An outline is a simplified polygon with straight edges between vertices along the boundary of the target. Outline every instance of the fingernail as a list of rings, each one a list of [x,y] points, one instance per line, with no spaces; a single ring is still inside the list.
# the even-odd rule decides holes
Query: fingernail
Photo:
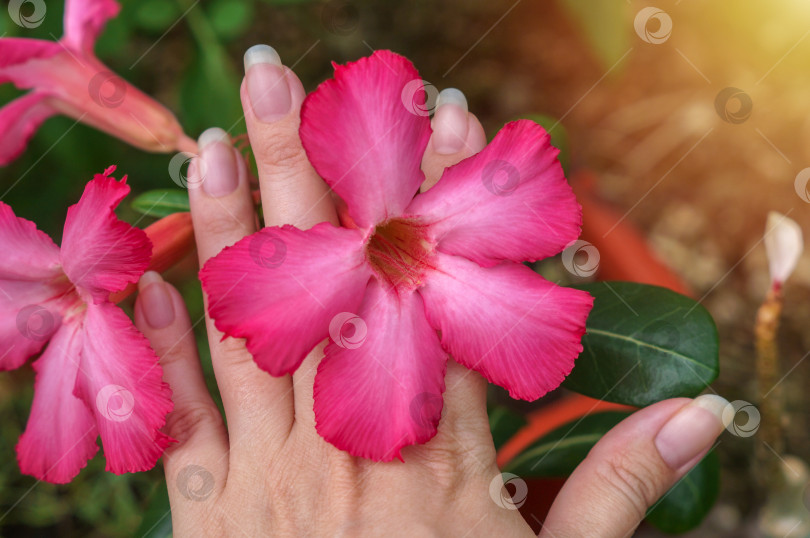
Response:
[[[698,397],[684,407],[664,425],[655,438],[655,444],[662,458],[670,468],[678,470],[712,445],[725,426],[722,418],[724,409],[730,404],[727,400],[717,395],[707,394]]]
[[[290,91],[279,55],[273,48],[267,45],[255,45],[248,49],[244,56],[244,67],[246,75],[246,87],[253,111],[257,118],[264,122],[272,122],[284,116],[290,111],[292,102]]]
[[[234,191],[238,183],[238,169],[233,149],[231,145],[230,138],[225,131],[219,128],[210,128],[202,133],[197,141],[202,161],[200,168],[205,173],[200,179],[204,191],[212,197],[221,197]]]
[[[173,308],[173,302],[166,285],[159,273],[152,271],[147,271],[141,277],[138,284],[140,298],[139,302],[146,321],[151,328],[158,329],[166,327],[174,321],[175,315]]]
[[[436,108],[432,122],[433,134],[433,146],[435,151],[440,154],[455,154],[462,150],[466,141],[468,129],[468,107],[466,99],[462,92],[454,88],[446,88],[439,93],[436,103]]]

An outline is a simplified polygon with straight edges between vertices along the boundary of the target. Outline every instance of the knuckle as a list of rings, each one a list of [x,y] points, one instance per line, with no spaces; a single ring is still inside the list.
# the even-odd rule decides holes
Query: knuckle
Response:
[[[655,503],[662,492],[664,484],[664,476],[652,460],[636,452],[621,452],[605,459],[596,468],[596,476],[606,490],[614,492],[622,497],[641,519],[645,516],[648,507]]]
[[[177,408],[170,413],[167,418],[166,427],[167,434],[182,443],[190,438],[197,432],[206,428],[219,427],[224,423],[218,409],[214,406],[210,404],[196,404]]]
[[[232,236],[237,232],[241,233],[245,231],[245,225],[228,212],[221,209],[220,204],[215,207],[197,207],[195,214],[195,228],[204,231],[206,235],[217,237],[220,236]],[[194,205],[191,210],[194,212]]]
[[[283,180],[294,177],[303,171],[309,169],[310,165],[299,139],[291,140],[280,137],[268,137],[260,143],[257,159],[259,163],[259,168],[261,179],[278,180]]]

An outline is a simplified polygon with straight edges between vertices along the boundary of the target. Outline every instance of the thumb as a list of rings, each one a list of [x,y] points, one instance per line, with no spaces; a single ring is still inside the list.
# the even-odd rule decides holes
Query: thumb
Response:
[[[647,510],[706,454],[724,428],[722,414],[729,402],[717,395],[704,395],[692,400],[681,398],[663,401],[638,411],[617,425],[598,442],[569,478],[554,503],[544,524],[540,537],[555,538],[592,536],[609,537],[625,537],[632,533],[645,516]]]

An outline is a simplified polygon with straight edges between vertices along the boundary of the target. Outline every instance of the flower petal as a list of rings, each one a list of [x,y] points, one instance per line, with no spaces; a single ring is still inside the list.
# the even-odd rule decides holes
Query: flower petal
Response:
[[[33,222],[16,216],[11,207],[0,201],[0,250],[3,254],[0,258],[0,279],[38,281],[53,279],[61,274],[59,250],[47,234],[37,229]]]
[[[113,210],[130,191],[125,177],[119,182],[109,175],[115,170],[111,167],[88,183],[79,202],[68,209],[63,238],[61,256],[63,268],[73,284],[89,293],[96,302],[105,301],[110,293],[124,289],[128,283],[135,282],[147,268],[151,254],[151,243],[143,231],[117,218]]]
[[[306,98],[302,108],[300,134],[303,145],[313,166],[336,193],[347,203],[350,215],[359,227],[365,228],[401,215],[425,178],[419,166],[431,132],[427,111],[422,108],[425,94],[419,74],[407,59],[389,51],[376,51],[373,55],[343,66],[335,65],[335,77],[322,84]]]
[[[585,322],[593,303],[592,297],[585,292],[552,284],[521,264],[507,263],[485,269],[464,258],[440,254],[437,258],[437,270],[426,274],[424,287],[419,290],[425,301],[427,317],[434,328],[440,331],[444,348],[461,364],[479,372],[491,382],[506,388],[514,398],[534,400],[557,387],[572,370],[576,358],[582,350],[581,338],[585,331]]]
[[[84,325],[85,337],[81,353],[80,368],[74,391],[93,411],[106,458],[106,469],[117,474],[151,469],[167,447],[174,441],[159,430],[164,426],[166,415],[172,410],[171,391],[168,385],[162,381],[162,369],[158,363],[158,358],[146,339],[134,326],[129,318],[115,305],[108,303],[88,304]]]
[[[65,50],[58,43],[44,40],[23,38],[0,38],[0,84],[11,82],[20,84],[19,78],[30,78],[38,73],[44,76],[43,62],[30,62],[34,60],[39,60],[51,57]],[[24,84],[19,87],[30,87]]]
[[[0,279],[0,340],[4,348],[0,353],[0,370],[9,370],[18,368],[30,357],[39,352],[60,326],[62,318],[54,298],[65,293],[70,285],[66,282],[62,287],[44,282]]]
[[[463,256],[485,266],[491,266],[505,259],[517,262],[542,259],[557,254],[580,235],[581,210],[557,160],[558,150],[550,145],[550,137],[542,127],[527,119],[508,123],[483,151],[445,170],[438,184],[426,192],[417,196],[406,212],[412,215],[418,215],[432,227],[430,231],[442,252]]]
[[[362,232],[322,223],[306,231],[289,226],[264,229],[243,239],[207,262],[200,273],[201,282],[209,300],[209,312],[219,330],[233,338],[247,338],[247,347],[260,367],[275,376],[281,376],[294,371],[309,352],[328,335],[330,322],[337,313],[358,308],[371,273],[364,256]]]
[[[39,359],[33,363],[36,374],[34,397],[27,426],[16,447],[21,472],[51,483],[66,483],[76,476],[98,449],[96,442],[98,434],[93,416],[86,404],[72,393],[79,366],[79,357],[83,336],[77,324],[65,324],[57,331],[48,347]]]
[[[382,287],[376,279],[369,283],[359,316],[345,321],[353,327],[355,338],[331,343],[326,347],[325,357],[319,365],[314,384],[314,408],[317,430],[322,437],[337,447],[353,455],[380,461],[389,461],[396,457],[401,459],[400,450],[405,446],[428,441],[435,435],[441,414],[447,356],[442,349],[435,331],[428,324],[422,299],[417,293],[407,292],[400,295]],[[365,339],[357,338],[364,333]]]
[[[121,8],[115,0],[67,0],[65,8],[63,43],[70,47],[86,52],[92,51],[96,40],[108,20],[116,16]]]
[[[41,124],[48,118],[56,113],[47,100],[47,96],[35,92],[31,92],[10,102],[0,109],[0,166],[7,165],[19,156],[24,150],[27,144]]]

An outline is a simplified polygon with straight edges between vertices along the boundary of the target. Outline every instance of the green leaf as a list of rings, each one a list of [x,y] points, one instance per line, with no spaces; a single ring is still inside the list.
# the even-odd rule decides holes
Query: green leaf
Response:
[[[177,212],[189,212],[189,202],[187,192],[177,189],[159,189],[145,192],[137,196],[131,203],[132,208],[141,213],[148,216],[161,218]]]
[[[488,412],[490,428],[494,443],[495,448],[498,449],[518,431],[527,424],[527,420],[525,416],[514,411],[502,405],[497,405],[490,408]]]
[[[239,36],[249,27],[254,15],[253,5],[250,1],[242,0],[217,0],[211,6],[209,13],[209,18],[211,25],[218,36],[224,39],[232,39]]]
[[[712,451],[676,484],[652,507],[648,511],[646,520],[662,531],[669,533],[681,533],[686,532],[698,526],[709,512],[716,500],[719,492],[720,470],[719,461],[716,453]]]
[[[585,457],[597,441],[607,432],[632,413],[611,411],[592,414],[565,424],[543,436],[530,445],[508,463],[503,470],[524,477],[567,477]]]
[[[181,15],[180,10],[176,2],[163,0],[142,0],[138,3],[134,19],[137,25],[145,30],[156,33],[163,32],[179,19]]]
[[[141,523],[135,535],[145,538],[168,538],[172,536],[172,523],[168,492],[167,487],[165,482],[157,485],[150,499],[142,518]]]
[[[598,282],[577,286],[593,295],[595,299],[594,307],[587,321],[587,331],[582,340],[584,350],[575,363],[575,367],[563,384],[568,389],[595,398],[639,407],[643,407],[664,399],[683,396],[694,397],[717,377],[719,366],[717,329],[711,316],[700,304],[689,298],[662,287],[628,282]]]

